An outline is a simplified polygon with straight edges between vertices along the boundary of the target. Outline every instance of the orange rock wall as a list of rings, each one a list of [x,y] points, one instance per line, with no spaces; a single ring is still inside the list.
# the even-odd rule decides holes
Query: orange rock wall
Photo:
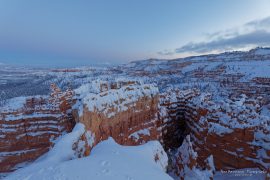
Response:
[[[161,129],[162,119],[160,119],[159,108],[159,94],[153,94],[153,96],[147,96],[147,95],[139,97],[136,101],[128,103],[126,106],[126,110],[115,113],[111,116],[105,113],[105,110],[99,112],[95,107],[95,111],[90,111],[84,104],[83,113],[81,117],[75,109],[74,116],[77,121],[83,123],[88,131],[94,134],[95,140],[92,146],[93,146],[100,142],[100,141],[108,139],[110,136],[114,138],[117,143],[124,145],[138,145],[146,142],[150,140],[156,140],[161,138]],[[123,83],[125,84],[118,87],[112,86],[116,89],[127,86],[126,91],[135,91],[133,86],[129,87],[129,85],[135,83]],[[104,109],[107,109],[109,113],[116,111],[116,107],[104,103]],[[98,94],[95,96],[103,96],[105,91],[105,96],[107,95],[106,91],[110,85],[103,86],[102,84],[101,89],[102,94]],[[117,103],[121,103],[126,100],[121,97],[119,101],[115,102],[115,106],[117,106]]]

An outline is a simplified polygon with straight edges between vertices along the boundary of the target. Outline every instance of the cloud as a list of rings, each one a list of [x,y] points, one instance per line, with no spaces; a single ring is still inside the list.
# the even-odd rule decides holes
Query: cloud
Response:
[[[256,20],[246,23],[245,26],[249,26],[255,28],[269,28],[270,26],[270,17],[266,17],[268,18],[260,19],[261,20]]]
[[[165,50],[157,52],[157,54],[162,55],[171,55],[175,54],[175,52],[171,50]]]
[[[191,53],[204,53],[214,51],[232,50],[242,48],[244,48],[248,46],[269,46],[270,44],[270,32],[269,32],[262,30],[258,30],[260,31],[255,31],[245,34],[235,36],[231,38],[219,38],[219,39],[207,42],[193,43],[189,43],[179,48],[175,49],[175,52],[178,53],[190,52]]]
[[[200,42],[190,42],[170,52],[166,51],[159,52],[158,54],[163,55],[170,55],[178,53],[195,54],[202,53],[221,52],[231,50],[245,49],[246,48],[261,46],[270,46],[270,17],[265,17],[267,18],[251,21],[239,27],[231,29],[228,29],[224,31],[220,31],[209,34],[209,33],[205,35],[207,40]]]

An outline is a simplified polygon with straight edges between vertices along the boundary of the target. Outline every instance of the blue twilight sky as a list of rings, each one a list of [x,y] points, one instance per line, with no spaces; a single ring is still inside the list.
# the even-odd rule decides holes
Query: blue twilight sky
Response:
[[[41,66],[76,66],[96,64],[119,63],[148,58],[173,58],[199,54],[220,52],[228,50],[248,49],[257,46],[270,46],[270,0],[128,0],[47,0],[43,1],[31,0],[0,0],[0,63]]]

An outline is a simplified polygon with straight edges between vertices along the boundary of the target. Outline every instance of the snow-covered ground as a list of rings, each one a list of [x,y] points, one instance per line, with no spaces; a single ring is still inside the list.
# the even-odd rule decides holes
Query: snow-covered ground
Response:
[[[168,162],[168,158],[160,143],[157,141],[151,141],[143,145],[137,146],[122,146],[118,144],[111,138],[98,144],[93,149],[90,156],[82,158],[76,158],[74,149],[72,151],[72,144],[78,140],[85,130],[84,129],[84,124],[77,124],[72,132],[61,137],[55,145],[49,152],[38,159],[37,161],[26,167],[16,171],[5,178],[7,180],[46,180],[50,179],[81,180],[89,179],[98,180],[139,180],[146,179],[163,180],[172,179],[166,172],[166,167]]]
[[[84,84],[90,83],[98,79],[107,81],[113,78],[125,77],[134,80],[141,80],[146,83],[157,83],[160,90],[169,86],[172,86],[184,88],[191,88],[199,86],[203,89],[203,87],[210,86],[206,91],[219,91],[216,81],[221,82],[226,79],[227,76],[244,76],[239,80],[232,80],[234,81],[245,82],[250,81],[256,77],[270,77],[270,52],[269,48],[259,48],[244,52],[232,52],[215,55],[209,55],[183,58],[171,60],[151,60],[137,61],[117,66],[106,67],[102,68],[98,67],[85,67],[69,69],[70,71],[63,69],[38,69],[22,67],[17,67],[5,65],[1,65],[0,70],[0,106],[5,103],[4,100],[20,96],[44,95],[48,95],[50,91],[49,87],[52,82],[62,89],[66,89],[70,85],[74,90]],[[200,77],[194,75],[195,71],[203,72],[205,74],[210,74],[219,69],[221,66],[225,69],[214,77],[208,77],[203,75]]]

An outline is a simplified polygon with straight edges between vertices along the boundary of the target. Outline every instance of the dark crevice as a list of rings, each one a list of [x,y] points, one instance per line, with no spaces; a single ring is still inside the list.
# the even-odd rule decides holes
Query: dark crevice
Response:
[[[178,149],[182,144],[185,138],[190,132],[190,128],[189,128],[187,123],[186,122],[185,114],[184,110],[183,110],[178,107],[179,108],[174,109],[170,109],[168,108],[169,115],[169,119],[168,123],[163,134],[163,140],[164,148],[167,154],[168,158],[168,162],[167,173],[173,177],[173,179],[177,177],[174,177],[175,167],[176,154]]]
[[[166,126],[166,129],[164,134],[163,135],[163,139],[164,147],[165,151],[173,151],[171,150],[177,149],[182,145],[183,141],[186,136],[190,131],[189,127],[187,125],[185,117],[183,112],[179,111],[175,112],[174,112],[170,115],[169,113],[170,119],[170,120]],[[173,110],[169,110],[170,113]]]

